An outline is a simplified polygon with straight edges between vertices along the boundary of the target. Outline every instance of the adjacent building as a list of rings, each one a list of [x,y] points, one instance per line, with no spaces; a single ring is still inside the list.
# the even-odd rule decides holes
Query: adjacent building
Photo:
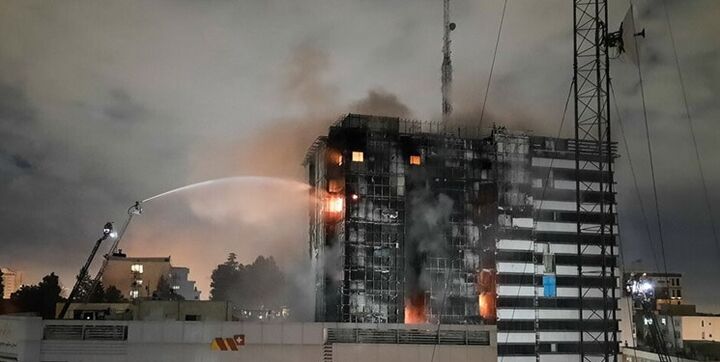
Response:
[[[236,316],[237,312],[231,302],[221,301],[206,301],[184,300],[171,301],[159,300],[137,300],[132,302],[106,303],[72,303],[64,319],[85,320],[126,320],[149,321],[226,321],[241,320]],[[57,303],[56,310],[58,314],[65,303]]]
[[[189,268],[171,266],[171,257],[129,257],[121,251],[109,257],[106,268],[102,277],[102,282],[105,287],[114,286],[120,290],[125,298],[132,300],[140,298],[153,298],[162,280],[175,293],[187,300],[199,300],[200,293],[195,287],[195,282],[188,280]]]
[[[438,331],[435,325],[412,326],[393,324],[384,325],[345,323],[278,323],[210,321],[142,320],[43,320],[38,317],[0,316],[0,360],[36,362],[45,361],[192,361],[334,362],[354,361],[359,362],[428,362],[437,361],[460,362],[493,361],[497,359],[495,326],[465,325],[444,326]]]
[[[578,360],[580,330],[598,335],[608,331],[609,343],[617,350],[617,283],[614,196],[610,189],[599,190],[599,181],[612,158],[597,154],[597,145],[539,136],[495,127],[486,130],[365,115],[351,114],[334,123],[327,136],[318,137],[304,158],[312,195],[317,201],[310,211],[310,253],[316,272],[316,320],[332,322],[494,324],[498,326],[498,354],[505,361],[535,361],[540,354]],[[577,213],[575,198],[577,177],[587,188],[578,193],[585,204],[602,200],[602,207]],[[576,148],[582,162],[599,166],[576,174]],[[584,340],[585,351],[597,348],[601,342]],[[607,309],[609,324],[591,309]],[[607,295],[586,288],[607,285]]]
[[[22,285],[22,273],[8,268],[2,267],[0,270],[2,273],[2,284],[4,288],[2,291],[2,299],[9,299],[12,293],[16,292]]]
[[[199,300],[200,296],[200,291],[196,287],[196,282],[192,280],[189,280],[189,268],[185,267],[171,267],[170,272],[170,285],[175,294],[182,296],[186,300]]]

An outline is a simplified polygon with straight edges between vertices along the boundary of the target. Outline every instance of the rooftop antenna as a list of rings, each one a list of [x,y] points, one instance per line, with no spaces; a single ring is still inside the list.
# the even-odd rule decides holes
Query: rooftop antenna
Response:
[[[452,69],[450,45],[450,32],[456,28],[456,24],[451,22],[450,23],[449,5],[450,0],[443,0],[443,25],[444,29],[443,44],[443,59],[441,69],[442,75],[441,79],[442,107],[442,116],[445,123],[449,118],[452,112],[452,106],[450,98],[452,78]]]

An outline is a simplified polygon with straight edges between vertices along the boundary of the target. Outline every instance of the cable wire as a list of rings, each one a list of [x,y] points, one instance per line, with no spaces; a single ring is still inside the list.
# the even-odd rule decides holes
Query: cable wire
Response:
[[[666,282],[668,282],[667,273],[667,263],[660,208],[657,190],[657,186],[652,148],[652,143],[647,114],[647,109],[642,70],[640,59],[640,49],[638,48],[637,37],[633,37],[636,53],[636,65],[639,81],[643,115],[643,120],[646,136],[652,185],[653,197],[655,205],[655,210],[661,255],[663,264],[662,266],[665,274]],[[675,333],[674,321],[670,317],[671,333]],[[672,339],[673,350],[675,348],[674,338]],[[634,27],[633,34],[637,31]],[[657,353],[661,353],[658,349]]]
[[[482,105],[480,118],[479,122],[481,126],[484,118],[484,114],[489,92],[490,87],[495,64],[499,46],[507,5],[508,0],[505,0],[504,3],[498,30],[497,37],[494,49],[489,76],[488,77],[484,99]]]
[[[634,183],[635,191],[637,195],[643,217],[644,222],[649,244],[653,252],[656,268],[658,264],[657,257],[654,251],[654,246],[652,242],[649,223],[640,193],[636,175],[631,157],[631,153],[624,130],[621,114],[611,79],[610,88],[614,103],[617,117],[616,117],[625,148]],[[618,233],[616,236],[619,249],[619,253],[620,265],[627,271],[624,255],[625,254],[622,242],[622,232],[620,232],[620,224],[618,221]],[[633,320],[633,306],[630,297],[625,297],[627,308],[630,318],[630,324]],[[635,333],[631,333],[631,338],[633,342],[633,347],[638,347],[637,346],[637,339]],[[637,350],[633,348],[633,353],[637,361]]]
[[[618,102],[612,82],[610,82],[610,88],[615,106],[621,137],[627,154],[628,162],[633,180],[634,187],[641,213],[643,218],[643,222],[650,247],[652,251],[655,266],[659,271],[660,265],[655,250],[654,244],[651,235],[650,224],[641,194],[633,161],[632,160],[630,148],[625,133]]]
[[[679,83],[683,98],[683,102],[689,129],[691,136],[694,148],[695,157],[697,164],[709,220],[712,232],[713,238],[720,252],[720,242],[714,218],[704,171],[700,157],[698,144],[694,128],[694,122],[690,111],[684,79],[682,73],[674,35],[669,13],[665,0],[662,1],[663,8],[671,42]]]

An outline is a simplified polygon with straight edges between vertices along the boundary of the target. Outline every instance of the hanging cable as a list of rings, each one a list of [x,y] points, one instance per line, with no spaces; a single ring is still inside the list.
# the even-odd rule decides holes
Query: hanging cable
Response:
[[[654,249],[651,237],[651,233],[649,223],[639,189],[636,175],[633,164],[630,150],[625,133],[621,115],[617,99],[611,79],[610,84],[610,88],[616,112],[616,117],[620,130],[621,135],[625,148],[634,183],[635,192],[638,197],[638,202],[640,206],[650,247],[653,252],[653,256],[656,267],[657,268],[659,264]],[[620,232],[620,223],[618,223],[618,230],[617,241],[619,249],[619,254],[620,264],[624,270],[627,270],[624,257],[625,253],[622,244],[622,232]],[[631,300],[631,298],[625,297],[627,308],[632,324],[633,306]],[[637,339],[635,333],[631,333],[631,338],[633,341],[633,346],[637,348]],[[637,359],[637,350],[633,347],[633,351],[636,361]]]
[[[486,90],[484,95],[484,99],[482,105],[480,118],[479,122],[482,126],[486,104],[488,97],[490,87],[495,64],[499,46],[505,16],[506,12],[507,4],[508,0],[505,0],[504,3],[501,16],[495,45],[491,65],[490,71],[487,82],[486,86]]]
[[[700,157],[698,144],[694,128],[694,122],[690,111],[684,79],[682,73],[674,35],[669,13],[665,0],[662,1],[663,8],[671,42],[679,83],[683,98],[684,108],[694,148],[695,156],[697,164],[709,220],[712,232],[713,238],[718,249],[720,252],[720,241],[714,219],[705,174]]]
[[[663,270],[666,277],[666,284],[668,284],[667,273],[668,273],[666,256],[660,208],[658,198],[653,154],[652,149],[652,144],[647,114],[647,110],[640,58],[640,50],[637,41],[637,37],[633,37],[636,53],[636,65],[639,81],[642,106],[644,127],[646,133],[647,147],[649,159],[654,203],[655,203],[655,210],[659,239]],[[675,333],[674,321],[670,317],[671,333]],[[674,338],[672,344],[674,350],[675,347]],[[633,34],[637,30],[633,28]],[[657,352],[660,353],[659,349]],[[632,12],[632,4],[631,9]]]
[[[655,267],[655,269],[659,270],[660,266],[652,239],[649,220],[645,209],[640,190],[629,146],[625,133],[617,98],[616,97],[613,85],[611,80],[610,85],[611,93],[615,107],[621,136],[625,148],[632,177],[635,191],[640,209],[642,215],[648,242],[652,251]]]

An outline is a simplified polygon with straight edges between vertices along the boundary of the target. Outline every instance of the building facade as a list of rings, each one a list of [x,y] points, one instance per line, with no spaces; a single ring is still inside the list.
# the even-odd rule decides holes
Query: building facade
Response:
[[[116,253],[108,258],[107,265],[102,277],[102,282],[105,287],[114,286],[121,291],[124,297],[131,300],[141,298],[153,298],[161,279],[165,282],[172,291],[187,300],[194,300],[199,299],[200,293],[195,287],[195,282],[188,280],[189,269],[184,267],[172,267],[170,257],[129,257],[122,253]]]
[[[610,311],[608,326],[587,310],[582,310],[583,328],[607,329],[616,347],[615,297],[617,281],[613,196],[591,190],[580,193],[583,200],[605,199],[604,210],[580,214],[582,229],[579,239],[575,197],[575,141],[510,132],[501,127],[485,130],[372,116],[350,114],[331,127],[328,136],[319,138],[310,148],[305,160],[313,197],[318,200],[310,212],[310,252],[316,272],[316,318],[320,321],[408,323],[438,322],[498,324],[498,352],[505,360],[530,361],[543,354],[555,354],[577,359],[581,327],[578,264],[582,265],[582,285],[607,283],[613,291],[607,296],[583,293],[584,307],[605,305]],[[581,158],[597,161],[591,147],[581,145]],[[590,185],[600,175],[585,170],[579,177]],[[603,217],[610,228],[600,233],[593,223]]]
[[[22,317],[0,316],[0,360],[29,362],[58,361],[78,362],[83,361],[191,361],[335,362],[430,362],[434,361],[463,362],[496,360],[495,326],[443,326],[438,334],[435,326],[376,325],[368,324],[316,323],[277,323],[198,321],[123,321],[43,320],[37,317]]]
[[[185,267],[171,267],[170,272],[171,275],[170,280],[170,286],[175,293],[181,296],[186,300],[200,300],[200,291],[195,287],[196,282],[192,280],[189,280],[189,268]]]
[[[9,299],[12,293],[16,292],[22,285],[22,273],[8,268],[2,267],[0,270],[2,273],[2,280],[4,288],[1,297],[4,299]]]

